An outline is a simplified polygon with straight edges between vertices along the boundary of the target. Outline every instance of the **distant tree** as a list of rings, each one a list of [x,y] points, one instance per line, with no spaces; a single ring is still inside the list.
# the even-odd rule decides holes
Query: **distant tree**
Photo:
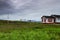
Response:
[[[32,20],[28,20],[28,22],[32,22]]]

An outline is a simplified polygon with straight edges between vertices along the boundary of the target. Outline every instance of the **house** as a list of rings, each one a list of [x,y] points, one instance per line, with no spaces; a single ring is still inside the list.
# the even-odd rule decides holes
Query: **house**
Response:
[[[43,16],[41,17],[42,21],[42,23],[60,23],[60,15],[52,15],[50,16]]]

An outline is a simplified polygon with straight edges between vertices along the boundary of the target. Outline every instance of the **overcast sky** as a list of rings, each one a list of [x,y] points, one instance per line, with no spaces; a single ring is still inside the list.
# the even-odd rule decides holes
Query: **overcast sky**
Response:
[[[8,19],[8,15],[9,15],[9,19],[12,20],[18,20],[22,19],[31,20],[40,20],[41,22],[41,16],[45,15],[49,15],[54,14],[60,15],[60,0],[0,0],[0,19]]]

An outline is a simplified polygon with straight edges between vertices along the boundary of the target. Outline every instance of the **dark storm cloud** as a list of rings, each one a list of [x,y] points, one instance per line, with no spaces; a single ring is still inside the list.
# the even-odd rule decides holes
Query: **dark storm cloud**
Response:
[[[9,8],[10,8],[10,5],[5,1],[0,1],[0,9]]]
[[[11,8],[12,8],[11,5],[10,5],[8,0],[0,0],[0,15],[7,14],[11,12],[12,13],[13,12]]]

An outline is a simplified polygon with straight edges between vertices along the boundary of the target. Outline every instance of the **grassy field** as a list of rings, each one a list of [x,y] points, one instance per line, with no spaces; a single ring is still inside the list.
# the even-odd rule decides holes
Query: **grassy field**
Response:
[[[7,22],[9,21],[4,21],[0,20],[0,40],[60,40],[60,24],[45,24],[34,22],[27,22],[15,21],[11,21]]]

